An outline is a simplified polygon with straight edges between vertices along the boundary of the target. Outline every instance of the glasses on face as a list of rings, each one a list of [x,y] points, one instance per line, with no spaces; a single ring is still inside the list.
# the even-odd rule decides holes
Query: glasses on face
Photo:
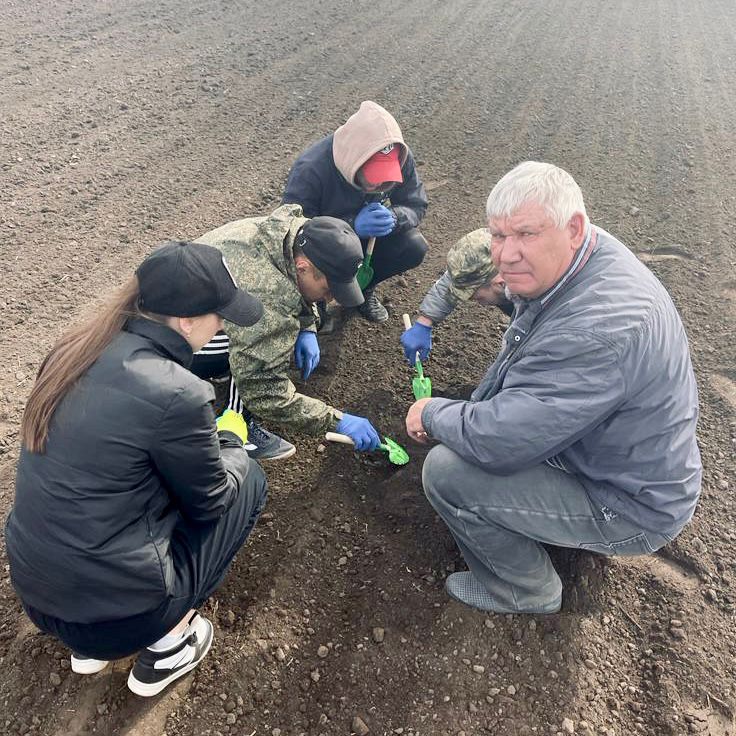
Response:
[[[395,182],[383,182],[376,184],[369,183],[359,174],[356,178],[361,188],[366,193],[366,199],[380,196],[382,199],[387,197],[389,192],[398,184]],[[375,201],[381,201],[376,199]]]
[[[378,189],[376,190],[366,191],[364,198],[365,203],[368,204],[375,202],[381,202],[388,197],[388,193],[385,189]]]

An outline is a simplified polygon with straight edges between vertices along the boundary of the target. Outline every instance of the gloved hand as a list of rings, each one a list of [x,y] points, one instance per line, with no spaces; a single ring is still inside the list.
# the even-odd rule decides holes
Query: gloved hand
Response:
[[[382,237],[391,233],[394,229],[396,225],[396,220],[392,212],[383,205],[377,202],[373,202],[363,206],[354,219],[354,229],[356,233],[360,238],[376,237]]]
[[[404,331],[401,336],[400,340],[404,349],[405,355],[409,363],[412,367],[415,365],[417,352],[419,353],[419,359],[423,361],[427,359],[432,346],[432,327],[425,325],[420,322],[416,321],[411,328]]]
[[[302,377],[306,381],[313,371],[318,366],[320,359],[320,349],[315,332],[308,330],[301,330],[298,335],[295,344],[294,353],[295,363],[296,367],[302,371]]]
[[[226,431],[231,432],[241,439],[244,445],[247,444],[248,434],[247,425],[242,415],[230,409],[226,409],[216,420],[217,432]]]
[[[380,438],[377,432],[368,419],[350,414],[344,413],[337,425],[337,431],[350,437],[353,441],[358,451],[368,451],[375,450],[380,443]]]

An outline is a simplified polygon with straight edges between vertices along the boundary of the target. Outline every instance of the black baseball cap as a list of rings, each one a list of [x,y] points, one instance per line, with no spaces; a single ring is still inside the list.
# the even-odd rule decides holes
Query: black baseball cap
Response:
[[[136,271],[139,284],[141,309],[166,316],[191,317],[214,313],[239,326],[251,326],[259,320],[263,313],[263,305],[257,298],[238,287],[220,251],[214,247],[201,243],[182,241],[171,241],[160,245],[140,264]]]
[[[325,276],[333,296],[338,303],[345,307],[356,307],[364,302],[363,293],[355,277],[363,259],[363,253],[360,240],[352,228],[343,220],[328,216],[319,216],[308,220],[300,230],[295,241],[307,257]]]

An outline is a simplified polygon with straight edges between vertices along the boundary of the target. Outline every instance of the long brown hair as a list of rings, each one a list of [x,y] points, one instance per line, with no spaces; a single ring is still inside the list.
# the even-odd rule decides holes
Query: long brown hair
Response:
[[[78,380],[100,356],[103,351],[122,329],[129,318],[141,315],[138,305],[139,299],[139,287],[137,278],[133,275],[92,317],[68,330],[57,342],[40,366],[35,383],[28,399],[21,424],[21,436],[24,447],[31,452],[42,453],[45,449],[51,419],[61,401]]]

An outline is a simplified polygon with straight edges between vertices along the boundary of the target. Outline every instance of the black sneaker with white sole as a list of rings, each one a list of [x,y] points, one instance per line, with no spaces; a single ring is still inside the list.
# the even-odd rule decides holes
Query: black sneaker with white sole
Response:
[[[252,416],[247,419],[248,436],[247,443],[244,447],[250,458],[258,461],[287,459],[296,453],[296,446],[264,428]]]
[[[174,681],[194,669],[202,660],[209,650],[213,640],[213,627],[210,621],[197,613],[192,620],[182,641],[170,649],[163,651],[153,651],[147,648],[140,653],[129,675],[128,686],[131,691],[139,696],[150,697],[158,694]]]

